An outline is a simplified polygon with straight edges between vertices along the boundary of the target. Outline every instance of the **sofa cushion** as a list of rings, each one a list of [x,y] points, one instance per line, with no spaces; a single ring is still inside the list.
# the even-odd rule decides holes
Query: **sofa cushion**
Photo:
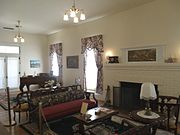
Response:
[[[78,99],[80,100],[76,100],[63,103],[54,105],[53,106],[49,106],[44,108],[43,109],[44,114],[47,120],[49,120],[59,117],[57,118],[73,114],[79,112],[80,112],[81,106],[83,101],[84,102],[88,103],[88,108],[92,108],[96,106],[96,103],[93,101],[92,101],[85,99]]]

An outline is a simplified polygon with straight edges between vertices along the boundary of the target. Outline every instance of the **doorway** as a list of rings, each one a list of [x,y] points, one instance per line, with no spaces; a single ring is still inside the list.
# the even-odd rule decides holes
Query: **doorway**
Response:
[[[19,87],[19,83],[20,67],[20,61],[19,46],[0,46],[0,90],[4,90],[7,86],[8,87],[11,89],[17,89]]]

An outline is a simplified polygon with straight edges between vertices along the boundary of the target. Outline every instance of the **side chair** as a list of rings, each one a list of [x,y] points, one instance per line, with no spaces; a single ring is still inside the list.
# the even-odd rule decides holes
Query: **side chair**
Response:
[[[167,118],[166,119],[165,124],[161,125],[160,128],[167,130],[172,132],[173,130],[174,135],[177,135],[177,129],[179,116],[180,102],[180,95],[179,97],[167,96],[158,96],[158,111],[161,113],[165,114]]]
[[[22,112],[26,112],[26,120],[28,117],[28,113],[30,109],[30,104],[29,106],[30,102],[30,92],[28,91],[24,91],[26,92],[22,92],[17,95],[16,100],[17,103],[16,104],[13,108],[14,116],[14,122],[16,118],[16,113],[19,113],[19,124],[21,120],[21,114]]]

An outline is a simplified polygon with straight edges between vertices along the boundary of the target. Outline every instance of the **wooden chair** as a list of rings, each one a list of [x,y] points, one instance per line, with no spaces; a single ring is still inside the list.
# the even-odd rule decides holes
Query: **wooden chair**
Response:
[[[159,127],[165,129],[169,131],[173,131],[175,135],[177,135],[177,127],[179,115],[180,103],[180,95],[179,97],[167,96],[158,96],[158,111],[166,115],[167,118],[164,125],[161,125],[161,127]]]
[[[14,117],[14,121],[16,118],[16,113],[19,113],[19,124],[21,120],[21,114],[22,112],[26,112],[26,120],[28,117],[28,113],[30,109],[30,104],[29,106],[30,102],[30,92],[26,91],[27,92],[22,92],[17,95],[16,100],[17,104],[13,107]]]

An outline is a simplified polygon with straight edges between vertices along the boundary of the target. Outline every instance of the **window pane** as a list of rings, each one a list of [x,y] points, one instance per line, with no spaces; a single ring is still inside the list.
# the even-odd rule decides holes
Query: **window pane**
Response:
[[[11,88],[17,88],[19,84],[19,61],[18,57],[9,57],[8,60],[8,70],[7,68],[8,72],[8,86]]]
[[[7,87],[5,85],[5,70],[4,57],[0,57],[0,89]]]
[[[17,46],[0,46],[0,53],[8,53],[19,54],[19,47]]]
[[[53,74],[54,76],[58,76],[59,74],[59,70],[57,58],[57,54],[55,52],[53,55],[52,68]]]
[[[95,60],[94,51],[92,50],[87,50],[87,58],[86,73],[86,83],[87,89],[91,90],[95,90],[96,89],[97,81],[97,68]]]

